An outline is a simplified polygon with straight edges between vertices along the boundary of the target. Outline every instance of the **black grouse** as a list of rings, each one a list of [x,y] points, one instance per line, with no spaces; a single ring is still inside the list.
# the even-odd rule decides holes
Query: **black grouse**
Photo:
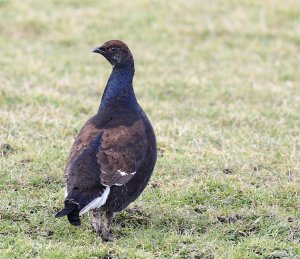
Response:
[[[80,216],[91,210],[92,224],[103,240],[111,240],[110,225],[115,214],[125,208],[139,196],[146,186],[152,174],[157,158],[156,138],[150,122],[136,99],[132,84],[135,70],[133,57],[127,45],[118,40],[111,40],[92,51],[103,55],[111,64],[113,68],[105,89],[98,112],[86,122],[80,131],[71,149],[64,173],[67,184],[63,209],[54,216],[58,217],[67,216],[70,223],[76,226],[80,226]],[[99,221],[103,214],[103,224]]]

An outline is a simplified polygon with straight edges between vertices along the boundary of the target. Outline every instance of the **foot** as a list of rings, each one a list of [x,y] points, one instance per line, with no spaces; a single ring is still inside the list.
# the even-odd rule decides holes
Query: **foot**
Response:
[[[98,210],[93,210],[91,211],[92,221],[92,225],[95,231],[100,235],[102,232],[103,227],[102,227],[100,219],[100,214]]]
[[[115,214],[116,213],[110,212],[105,212],[104,217],[104,221],[102,230],[102,234],[100,235],[104,242],[105,241],[113,241],[114,239],[111,233],[110,232],[110,226]]]
[[[113,235],[109,232],[103,232],[105,233],[101,233],[100,236],[101,237],[103,241],[108,242],[115,240],[114,239]]]
[[[95,230],[97,234],[101,236],[103,231],[103,227],[100,225],[101,226],[94,227],[94,231]]]

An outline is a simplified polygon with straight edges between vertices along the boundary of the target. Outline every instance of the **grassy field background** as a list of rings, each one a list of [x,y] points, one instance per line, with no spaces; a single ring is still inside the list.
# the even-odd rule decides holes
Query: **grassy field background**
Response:
[[[300,8],[298,0],[214,1],[120,1],[72,0],[18,1],[0,0],[0,146],[0,258],[115,258],[152,258],[156,257],[207,258],[300,258],[300,71]],[[97,111],[101,95],[111,70],[107,61],[91,52],[93,48],[110,39],[121,39],[131,47],[136,63],[135,89],[139,102],[151,119],[157,134],[159,157],[153,178],[142,196],[125,211],[118,215],[112,226],[116,241],[104,244],[93,231],[88,216],[84,216],[82,228],[71,227],[65,219],[54,219],[54,213],[63,205],[64,187],[63,170],[68,153],[75,136],[85,121]]]

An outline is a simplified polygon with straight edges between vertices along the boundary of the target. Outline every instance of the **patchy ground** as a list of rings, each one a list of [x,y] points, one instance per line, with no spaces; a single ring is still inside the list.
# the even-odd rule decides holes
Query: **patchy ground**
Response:
[[[236,1],[125,1],[53,1],[12,1],[0,0],[0,67],[0,258],[101,258],[105,257],[132,258],[176,257],[215,258],[294,258],[300,255],[300,136],[300,75],[299,71],[300,53],[300,13],[299,2],[295,0],[278,1]],[[156,130],[159,149],[159,158],[153,178],[143,195],[114,221],[113,228],[117,241],[105,244],[93,233],[88,216],[84,216],[82,228],[71,227],[65,219],[54,219],[54,213],[62,206],[64,191],[63,168],[74,137],[84,122],[96,112],[102,92],[111,69],[106,60],[91,52],[93,48],[110,39],[121,39],[128,43],[134,53],[136,64],[135,90],[140,103],[148,114]]]

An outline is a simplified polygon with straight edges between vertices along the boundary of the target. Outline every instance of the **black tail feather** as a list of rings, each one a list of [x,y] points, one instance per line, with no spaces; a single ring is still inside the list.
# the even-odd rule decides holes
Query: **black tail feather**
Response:
[[[79,219],[79,214],[80,210],[78,209],[73,210],[70,214],[67,215],[68,219],[68,220],[70,223],[71,224],[75,226],[80,226],[81,224],[80,217]]]
[[[74,190],[68,194],[68,195],[65,200],[64,204],[65,204],[64,208],[60,211],[56,213],[55,217],[57,218],[65,216],[67,216],[70,223],[71,224],[75,226],[80,226],[81,223],[80,220],[79,214],[81,209],[85,207],[85,206],[96,198],[103,193],[103,192],[105,188],[104,186],[103,189],[90,189],[89,192],[79,192],[78,190]]]
[[[64,209],[56,213],[55,217],[57,218],[65,216],[67,216],[70,223],[75,226],[80,226],[81,223],[80,220],[79,216],[80,208],[79,204],[73,200],[66,199],[65,201],[65,205]]]
[[[65,208],[55,214],[55,218],[57,218],[65,216],[72,212],[75,208]]]

